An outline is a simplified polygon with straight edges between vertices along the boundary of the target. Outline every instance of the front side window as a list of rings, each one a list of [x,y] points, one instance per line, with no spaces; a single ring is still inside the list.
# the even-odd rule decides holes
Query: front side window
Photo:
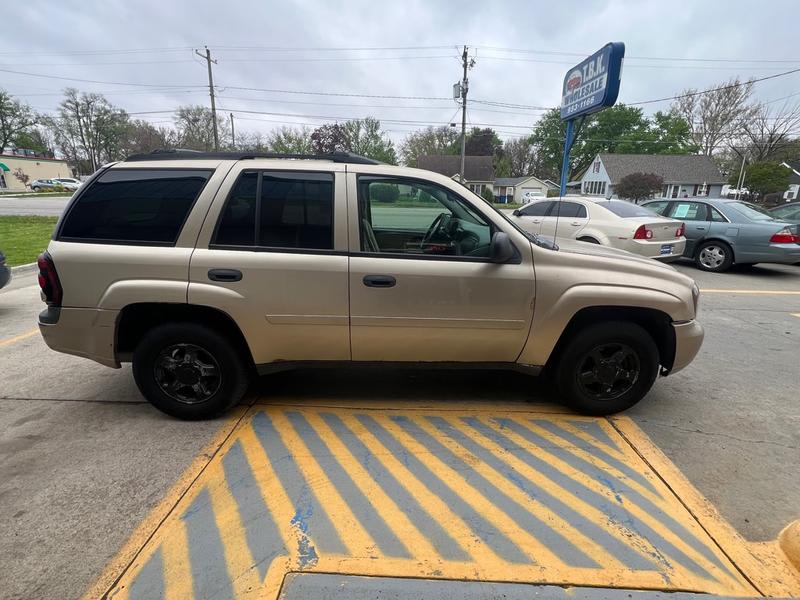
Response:
[[[59,232],[59,237],[73,241],[112,243],[141,243],[167,245],[174,244],[195,201],[214,170],[194,169],[109,169],[83,191],[67,214]]]
[[[328,250],[333,249],[333,175],[329,173],[245,171],[240,176],[230,194],[222,214],[212,243],[216,245],[290,249]]]
[[[550,207],[554,205],[554,201],[537,201],[530,204],[520,210],[520,214],[524,216],[532,216],[541,217],[547,214]]]
[[[361,250],[365,252],[394,254],[481,257],[488,257],[492,230],[488,222],[458,195],[444,188],[420,181],[372,176],[363,176],[358,178],[360,233]]]

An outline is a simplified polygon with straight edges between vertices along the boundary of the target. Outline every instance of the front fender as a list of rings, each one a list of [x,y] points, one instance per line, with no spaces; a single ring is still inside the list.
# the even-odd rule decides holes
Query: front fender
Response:
[[[612,284],[578,284],[568,289],[558,297],[550,298],[539,296],[536,300],[536,306],[529,338],[518,360],[519,363],[542,366],[546,364],[558,341],[572,319],[580,310],[588,308],[641,308],[660,311],[669,316],[672,321],[690,320],[694,318],[693,311],[680,297],[661,290]]]

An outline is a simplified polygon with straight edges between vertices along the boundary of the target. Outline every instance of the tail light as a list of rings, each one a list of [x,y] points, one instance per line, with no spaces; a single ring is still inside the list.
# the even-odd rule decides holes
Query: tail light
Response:
[[[770,243],[779,244],[800,244],[800,236],[797,231],[790,227],[786,227],[775,234],[770,238]]]
[[[38,282],[41,289],[44,300],[49,306],[61,306],[63,293],[59,278],[52,258],[48,252],[44,252],[37,258],[37,264],[39,269]]]
[[[681,237],[685,235],[685,224],[683,223],[682,222],[676,231],[675,236],[677,238]]]
[[[633,238],[637,240],[648,239],[646,240],[652,239],[653,235],[653,231],[649,229],[644,225],[641,225],[635,232]]]

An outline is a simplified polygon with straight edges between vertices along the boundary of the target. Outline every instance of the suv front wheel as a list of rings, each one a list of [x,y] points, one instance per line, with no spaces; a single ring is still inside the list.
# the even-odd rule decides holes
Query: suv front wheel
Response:
[[[182,419],[193,420],[210,418],[225,412],[240,401],[248,387],[249,377],[245,361],[232,343],[213,329],[190,323],[178,323],[159,326],[147,333],[136,347],[133,357],[133,374],[138,387],[147,400],[160,410],[168,414]]]
[[[558,391],[568,405],[583,413],[593,415],[604,415],[618,412],[633,406],[647,394],[654,382],[658,372],[659,352],[651,336],[639,325],[628,322],[607,322],[590,326],[576,334],[566,345],[557,364],[555,376]]]

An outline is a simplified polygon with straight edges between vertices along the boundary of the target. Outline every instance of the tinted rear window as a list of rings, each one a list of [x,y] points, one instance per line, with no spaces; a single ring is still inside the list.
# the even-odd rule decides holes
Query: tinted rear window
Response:
[[[624,201],[609,201],[605,202],[597,202],[598,205],[610,211],[616,215],[623,218],[644,217],[650,217],[657,216],[655,213],[647,208]]]
[[[196,199],[213,172],[212,170],[146,169],[110,169],[85,190],[70,209],[61,228],[60,238],[66,239],[103,242],[169,244],[175,243],[182,227]]]

